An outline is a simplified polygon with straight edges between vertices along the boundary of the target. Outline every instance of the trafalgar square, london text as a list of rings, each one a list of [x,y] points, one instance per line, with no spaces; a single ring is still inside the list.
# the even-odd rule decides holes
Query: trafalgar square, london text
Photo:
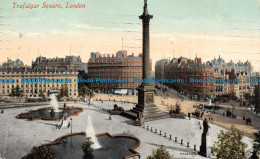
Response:
[[[44,2],[41,4],[25,3],[27,2],[21,3],[13,2],[12,4],[12,8],[17,9],[37,9],[41,8],[46,9],[53,9],[57,8],[61,9],[65,8],[69,9],[67,8],[83,8],[87,7],[84,5],[86,4],[78,3],[65,2],[65,4],[57,3],[52,3]]]

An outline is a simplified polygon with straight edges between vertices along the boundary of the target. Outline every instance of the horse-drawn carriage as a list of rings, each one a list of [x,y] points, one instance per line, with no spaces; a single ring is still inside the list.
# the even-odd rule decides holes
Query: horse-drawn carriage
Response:
[[[199,118],[201,116],[201,112],[197,109],[196,108],[195,112],[194,112],[191,114],[197,118]]]

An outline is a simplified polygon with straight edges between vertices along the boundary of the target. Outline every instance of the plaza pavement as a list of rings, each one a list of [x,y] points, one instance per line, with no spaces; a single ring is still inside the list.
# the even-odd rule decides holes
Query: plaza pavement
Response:
[[[232,110],[231,102],[234,106],[235,106],[235,110],[234,112],[238,117],[238,119],[228,118],[230,117],[224,117],[223,115],[209,112],[210,113],[204,113],[205,117],[212,117],[214,120],[214,124],[218,125],[226,129],[230,129],[233,124],[236,128],[240,130],[243,134],[252,139],[254,138],[254,133],[260,131],[260,118],[255,115],[247,110],[246,107],[240,107],[238,102],[230,101],[230,102],[220,103],[218,102],[217,104],[223,107],[224,107],[224,111],[227,111],[228,109]],[[167,97],[155,96],[155,103],[158,108],[168,111],[172,108],[171,107],[172,105],[174,110],[176,102],[179,102],[181,105],[181,112],[187,114],[189,113],[187,112],[194,112],[196,108],[193,108],[193,105],[206,104],[207,104],[207,102],[195,101],[191,101],[187,100],[181,101],[179,97],[175,94],[170,95],[174,97]],[[121,101],[119,100],[132,102],[137,104],[138,97],[136,96],[119,96],[103,94],[95,94],[94,99],[112,100]],[[243,121],[243,116],[247,117],[246,118],[250,117],[252,121],[252,125],[246,125],[246,123],[244,119]],[[162,102],[162,100],[164,104],[165,103],[163,106]]]
[[[142,127],[133,126],[133,121],[121,116],[112,116],[112,120],[109,120],[109,114],[93,106],[89,106],[84,103],[68,103],[67,106],[81,106],[84,108],[84,112],[80,113],[79,116],[72,117],[73,119],[72,128],[73,126],[73,132],[78,132],[85,131],[87,124],[88,115],[91,115],[93,126],[97,134],[99,133],[108,132],[113,135],[118,134],[129,134],[138,137],[141,141],[140,147],[136,149],[141,155],[142,159],[153,153],[152,150],[163,144],[167,146],[167,150],[174,155],[174,158],[204,158],[198,155],[192,155],[193,150],[192,149],[195,143],[197,146],[197,150],[199,150],[202,130],[199,129],[197,119],[187,120],[189,119],[175,119],[173,118],[147,122],[145,126],[153,127],[153,129],[157,129],[158,133],[161,129],[163,135],[161,136]],[[22,112],[28,111],[32,109],[37,109],[40,107],[32,107],[28,108],[24,107],[22,108],[17,108],[5,109],[4,114],[0,114],[0,158],[9,159],[18,159],[29,153],[33,146],[38,146],[47,142],[53,141],[63,135],[70,133],[71,129],[70,128],[60,129],[56,129],[55,124],[61,123],[57,121],[41,121],[43,120],[29,121],[15,118],[16,115]],[[213,141],[217,139],[217,134],[222,128],[218,126],[210,124],[211,128],[209,131],[210,136],[208,138],[208,147],[212,145]],[[95,101],[94,104],[108,109],[112,109],[115,102],[105,102]],[[133,104],[117,102],[118,106],[123,106],[125,110],[132,108]],[[248,144],[250,149],[252,146],[252,140],[246,137],[242,139]],[[178,142],[174,143],[174,136],[178,137]],[[180,139],[183,139],[184,144],[180,146]],[[190,148],[186,147],[188,140],[190,143]],[[167,138],[163,137],[164,132],[167,132]],[[171,134],[173,139],[169,140],[169,134]],[[61,102],[60,106],[64,105]],[[208,152],[210,154],[209,149]]]

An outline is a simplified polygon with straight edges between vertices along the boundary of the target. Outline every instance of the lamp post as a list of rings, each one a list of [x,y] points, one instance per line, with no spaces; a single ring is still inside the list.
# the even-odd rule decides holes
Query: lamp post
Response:
[[[71,121],[71,134],[72,132],[72,118],[70,119]]]

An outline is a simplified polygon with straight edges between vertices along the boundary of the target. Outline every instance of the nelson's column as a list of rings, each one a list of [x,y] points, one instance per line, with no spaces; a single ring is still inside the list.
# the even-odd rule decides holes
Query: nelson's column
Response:
[[[132,109],[124,112],[124,116],[125,115],[133,119],[136,119],[141,113],[141,117],[142,115],[144,121],[154,120],[158,119],[167,118],[169,117],[169,113],[163,112],[159,109],[157,107],[154,103],[154,93],[155,89],[151,82],[144,82],[137,88],[138,92],[138,104]],[[152,81],[151,80],[150,74],[150,46],[149,27],[149,23],[153,16],[148,13],[147,2],[147,0],[144,0],[144,4],[143,13],[138,19],[142,19],[143,29],[143,79]]]

